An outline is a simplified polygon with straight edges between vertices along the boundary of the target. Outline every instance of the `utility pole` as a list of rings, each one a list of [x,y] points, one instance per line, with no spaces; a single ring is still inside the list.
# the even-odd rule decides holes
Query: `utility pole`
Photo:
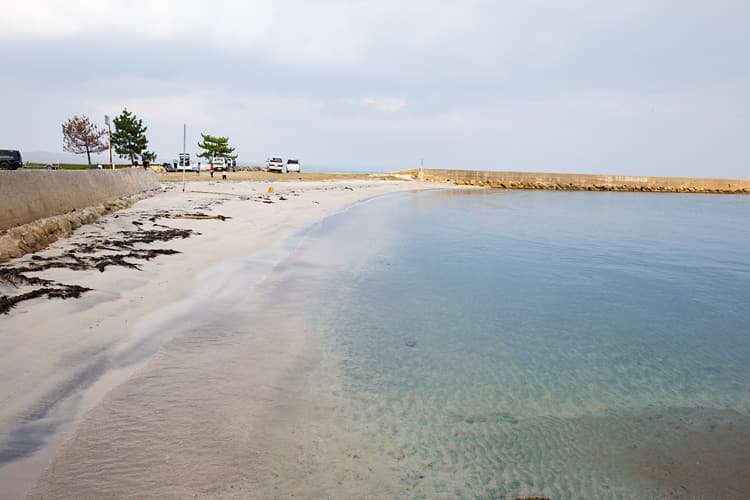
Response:
[[[186,124],[183,124],[183,149],[182,153],[179,157],[185,158],[184,154],[186,153]],[[184,161],[179,162],[184,164],[182,165],[183,181],[183,192],[187,191],[186,190],[186,186],[185,173],[187,166]]]
[[[109,156],[111,169],[115,169],[114,168],[112,149],[112,141],[111,124],[109,115],[105,115],[105,124],[107,125],[108,129],[108,135],[109,141],[108,139],[109,147]]]

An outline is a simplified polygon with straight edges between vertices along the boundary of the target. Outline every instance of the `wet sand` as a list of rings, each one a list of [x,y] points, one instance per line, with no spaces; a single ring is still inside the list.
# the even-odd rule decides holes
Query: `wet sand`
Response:
[[[161,348],[179,336],[184,342],[185,332],[201,332],[199,311],[210,325],[241,303],[249,284],[232,282],[237,258],[260,255],[272,250],[289,235],[352,203],[399,190],[432,189],[434,185],[382,180],[335,180],[331,181],[247,182],[191,182],[185,194],[179,184],[166,185],[166,191],[78,230],[69,239],[58,241],[38,256],[54,258],[82,244],[106,240],[120,231],[157,229],[161,226],[193,230],[191,237],[146,245],[142,248],[169,248],[181,253],[136,262],[141,271],[121,266],[76,271],[58,267],[31,274],[63,283],[80,285],[92,289],[77,299],[37,299],[21,302],[0,320],[0,498],[18,498],[28,493],[48,465],[47,479],[34,490],[43,496],[79,496],[57,483],[58,471],[92,462],[76,459],[75,436],[87,434],[77,427],[86,414],[116,410],[99,407],[108,398],[122,398],[131,414],[120,416],[163,426],[165,434],[181,420],[199,417],[191,414],[190,398],[220,397],[232,392],[232,360],[212,360],[209,352],[196,353],[195,363],[220,362],[227,368],[226,378],[214,394],[185,395],[185,405],[175,405],[173,415],[151,414],[148,407],[138,405],[139,398],[148,398],[149,383],[140,379],[152,364],[159,367]],[[220,412],[242,415],[242,427],[252,428],[252,420],[270,409],[261,404],[264,388],[283,386],[283,376],[299,362],[294,353],[302,355],[305,339],[296,333],[261,347],[262,337],[242,334],[242,342],[256,369],[251,378],[261,383],[244,385],[248,398],[231,398],[238,408],[224,407]],[[106,456],[94,461],[102,467],[85,471],[96,484],[109,459],[130,441],[126,436],[107,434],[101,448]],[[206,423],[209,436],[240,447],[241,436]],[[185,490],[168,490],[164,494],[184,494],[205,477],[184,466]],[[262,282],[269,267],[261,260],[251,272]],[[222,215],[225,219],[175,218],[195,214]],[[15,266],[33,263],[30,255],[9,263]],[[217,268],[225,276],[201,276],[202,271]],[[119,394],[117,387],[138,387],[134,392]],[[3,283],[3,293],[14,293],[13,287]],[[86,447],[93,458],[100,448]],[[208,474],[212,467],[206,462],[200,467]]]
[[[672,416],[664,418],[646,414],[641,418],[642,432],[632,443],[621,450],[617,460],[633,477],[638,477],[644,486],[655,490],[670,498],[707,498],[738,499],[747,498],[750,487],[750,418],[735,411],[696,408],[672,410]]]

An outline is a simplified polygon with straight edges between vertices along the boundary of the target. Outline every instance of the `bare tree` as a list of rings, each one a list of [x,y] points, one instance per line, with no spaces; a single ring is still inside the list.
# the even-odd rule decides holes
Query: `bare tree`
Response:
[[[99,127],[93,123],[85,115],[81,117],[75,116],[62,124],[63,140],[63,150],[77,154],[87,154],[88,164],[91,167],[91,154],[103,152],[110,147],[106,139],[107,133],[105,129]]]

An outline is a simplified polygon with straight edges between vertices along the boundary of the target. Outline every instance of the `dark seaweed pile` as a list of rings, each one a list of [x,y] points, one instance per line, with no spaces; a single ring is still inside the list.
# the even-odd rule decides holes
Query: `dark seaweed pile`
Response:
[[[18,303],[35,298],[77,298],[91,289],[81,286],[62,283],[39,277],[28,275],[53,268],[65,268],[78,271],[96,269],[103,273],[109,266],[118,266],[141,270],[139,262],[148,261],[162,255],[172,255],[180,252],[172,249],[156,248],[143,249],[135,246],[160,242],[164,242],[179,238],[187,238],[196,233],[190,229],[179,229],[155,223],[159,218],[173,217],[173,214],[160,213],[141,216],[140,220],[135,220],[131,223],[136,226],[136,230],[123,230],[106,239],[77,243],[73,248],[55,256],[32,255],[28,261],[0,266],[0,284],[8,284],[17,289],[21,286],[26,287],[36,287],[31,290],[13,295],[0,294],[0,314],[8,314]],[[152,223],[152,229],[142,229],[147,221]],[[222,215],[218,220],[225,220]]]
[[[161,219],[175,219],[214,220],[225,221],[231,217],[220,215],[208,215],[200,211],[225,202],[230,198],[216,198],[193,207],[199,212],[187,213],[176,213],[169,211],[159,211],[141,215],[131,222],[137,229],[129,231],[120,231],[111,237],[93,242],[75,244],[72,249],[55,256],[47,257],[32,255],[30,261],[0,265],[0,286],[7,283],[17,290],[20,286],[37,288],[12,295],[0,294],[0,314],[8,314],[18,303],[35,298],[77,298],[91,289],[82,286],[66,284],[28,275],[52,268],[65,268],[77,271],[81,270],[98,269],[101,273],[111,266],[120,266],[141,271],[139,262],[150,260],[161,255],[172,255],[180,252],[172,249],[142,249],[135,246],[168,241],[178,238],[187,238],[196,233],[189,229],[179,229],[156,223]],[[241,196],[240,199],[268,204],[288,199],[280,194],[264,194],[250,196]],[[120,218],[122,214],[112,214],[112,218]],[[290,196],[300,196],[297,192],[291,191]],[[94,226],[101,224],[101,220],[92,224]],[[143,229],[147,225],[151,225],[151,229]]]

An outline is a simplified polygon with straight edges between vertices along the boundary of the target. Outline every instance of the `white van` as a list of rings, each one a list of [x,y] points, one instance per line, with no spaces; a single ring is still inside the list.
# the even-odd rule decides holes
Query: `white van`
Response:
[[[224,158],[220,157],[214,157],[211,162],[212,166],[213,164],[214,171],[224,171],[226,168],[226,162]]]
[[[283,159],[279,157],[269,157],[267,161],[267,171],[273,171],[277,172],[282,173],[284,168]]]
[[[301,172],[300,167],[299,160],[297,159],[291,159],[291,158],[287,160],[286,167],[287,172]]]

